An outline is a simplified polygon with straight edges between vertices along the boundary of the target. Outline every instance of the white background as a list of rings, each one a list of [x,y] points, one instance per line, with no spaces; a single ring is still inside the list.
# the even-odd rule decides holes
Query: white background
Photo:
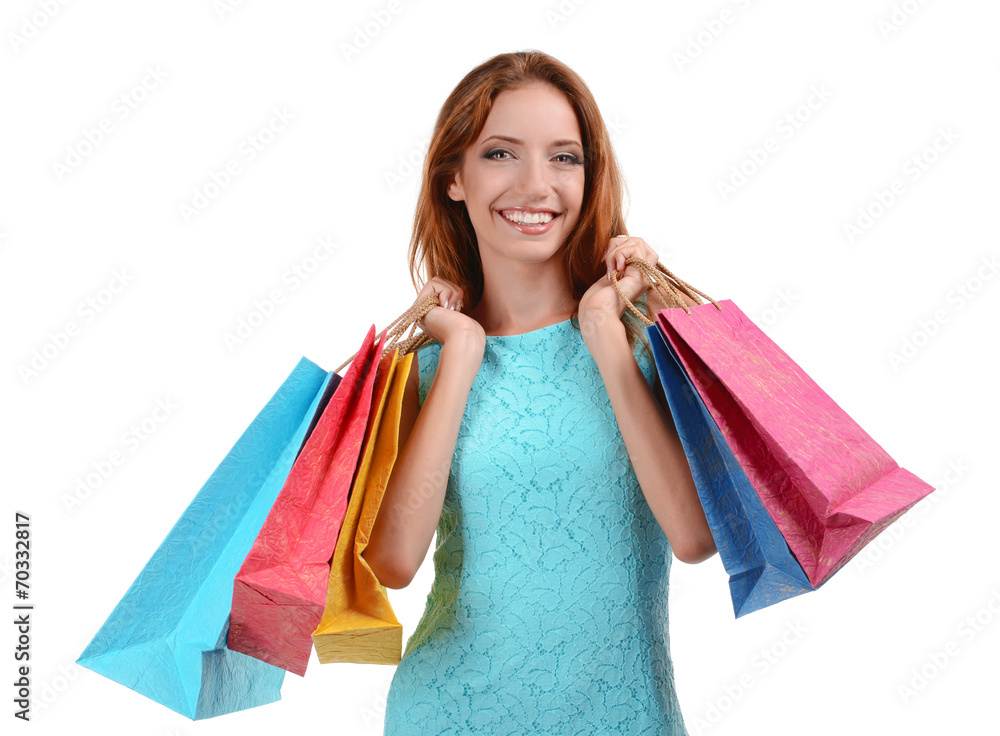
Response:
[[[13,513],[32,515],[33,668],[35,733],[168,734],[379,733],[392,666],[311,664],[305,678],[287,674],[281,702],[197,724],[73,663],[205,480],[302,355],[331,371],[355,351],[372,323],[381,329],[409,307],[415,294],[405,260],[424,141],[447,94],[469,69],[496,53],[537,47],[567,63],[588,82],[608,123],[629,184],[628,230],[649,242],[666,266],[717,299],[732,298],[901,464],[938,488],[821,590],[735,620],[721,561],[674,566],[670,599],[672,648],[679,696],[691,734],[993,733],[1000,633],[1000,572],[996,563],[997,331],[998,71],[997,4],[989,2],[615,2],[478,4],[424,0],[390,3],[248,2],[242,4],[101,2],[59,4],[16,0],[3,6],[0,90],[0,311],[3,327],[0,399],[5,482],[1,553],[3,606],[13,604]],[[433,571],[430,554],[413,585],[390,595],[408,637],[420,616]],[[223,337],[277,288],[285,298],[242,344],[228,348]],[[230,159],[243,169],[197,216],[180,212]],[[251,162],[238,151],[282,107],[295,117]],[[67,508],[77,483],[117,449],[125,460],[81,502]],[[159,398],[178,407],[132,451],[121,436],[151,416]],[[57,171],[104,117],[113,127],[78,165]],[[306,267],[321,236],[337,246],[301,283],[285,274]],[[6,627],[0,671],[5,684],[13,678],[13,626]],[[727,197],[718,190],[742,164],[751,174]],[[876,194],[896,181],[903,191],[881,212]],[[873,216],[853,242],[843,226],[858,223],[860,208]],[[4,685],[2,719],[12,721],[12,686]],[[759,166],[747,151],[775,141]],[[127,118],[117,114],[123,93],[134,104]],[[87,300],[106,298],[99,314],[86,311]],[[80,328],[72,339],[58,338],[72,320]],[[27,373],[36,350],[51,357]]]

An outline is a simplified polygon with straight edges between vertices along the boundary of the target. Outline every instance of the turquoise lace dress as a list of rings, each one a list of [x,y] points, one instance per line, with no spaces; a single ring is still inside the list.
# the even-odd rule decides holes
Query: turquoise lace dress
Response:
[[[458,435],[433,555],[435,576],[422,617],[409,639],[388,691],[384,736],[591,734],[679,736],[687,734],[676,694],[668,637],[668,578],[673,554],[639,487],[599,370],[574,323],[567,320],[520,335],[487,337],[483,363],[473,384]],[[419,398],[422,406],[436,371],[441,345],[434,343],[419,349]],[[648,384],[656,379],[652,356],[637,339],[634,352]]]

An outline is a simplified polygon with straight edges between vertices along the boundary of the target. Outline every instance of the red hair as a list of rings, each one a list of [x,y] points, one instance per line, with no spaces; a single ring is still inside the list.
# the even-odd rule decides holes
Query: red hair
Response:
[[[562,92],[575,112],[583,139],[585,180],[582,208],[577,223],[568,235],[562,253],[576,303],[589,287],[608,272],[603,259],[612,236],[628,235],[621,206],[626,187],[605,124],[592,93],[580,77],[562,62],[538,50],[498,54],[470,71],[448,96],[438,115],[424,163],[422,184],[415,212],[408,257],[412,281],[419,292],[425,282],[417,283],[421,268],[428,279],[439,276],[463,288],[467,311],[475,307],[483,296],[484,280],[476,235],[464,202],[450,199],[446,190],[461,167],[464,151],[475,142],[482,131],[496,96],[502,91],[515,89],[537,82],[547,83]],[[645,336],[645,326],[627,309],[622,316],[632,346],[638,334]],[[643,298],[636,305],[648,316]]]

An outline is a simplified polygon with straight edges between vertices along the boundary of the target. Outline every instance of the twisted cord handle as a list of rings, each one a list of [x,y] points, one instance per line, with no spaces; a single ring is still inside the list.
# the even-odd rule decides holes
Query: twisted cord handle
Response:
[[[391,353],[393,349],[398,348],[401,357],[435,340],[427,333],[414,334],[418,322],[434,307],[440,305],[438,293],[432,293],[414,305],[386,327],[386,338],[387,342],[382,352],[382,358]],[[357,356],[357,351],[334,370],[339,374],[342,368],[347,365]],[[400,342],[400,338],[409,327],[410,335]]]
[[[676,276],[658,261],[654,266],[642,259],[634,256],[629,256],[624,263],[634,266],[648,279],[668,308],[681,307],[688,315],[691,311],[684,302],[682,294],[688,297],[698,305],[703,303],[699,296],[703,297],[713,304],[721,312],[721,308],[715,300]],[[611,280],[620,298],[632,312],[648,326],[655,323],[638,310],[622,291],[618,283],[617,270],[611,270]]]

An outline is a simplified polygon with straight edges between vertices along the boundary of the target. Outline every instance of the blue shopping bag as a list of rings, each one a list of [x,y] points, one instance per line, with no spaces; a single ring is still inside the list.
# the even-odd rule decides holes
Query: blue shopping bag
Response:
[[[730,589],[736,618],[814,589],[747,477],[669,343],[660,331],[658,323],[645,327],[656,366],[711,531],[722,561],[730,579]]]
[[[341,378],[303,357],[202,487],[76,662],[192,719],[202,719],[278,701],[285,670],[226,648],[234,576],[240,568],[312,427]]]

